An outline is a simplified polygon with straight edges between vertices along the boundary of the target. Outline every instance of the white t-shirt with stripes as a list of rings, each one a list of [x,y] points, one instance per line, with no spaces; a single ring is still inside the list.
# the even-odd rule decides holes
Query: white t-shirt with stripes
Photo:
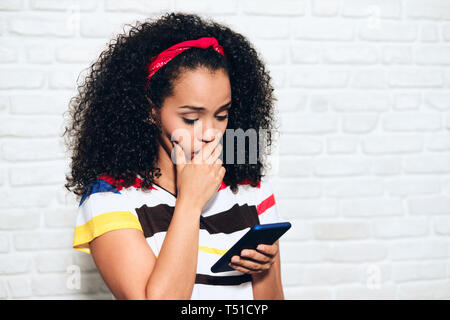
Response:
[[[217,193],[203,207],[200,220],[198,259],[195,282],[191,299],[253,299],[251,275],[245,274],[237,270],[217,273],[212,273],[210,268],[218,259],[254,225],[261,224],[279,222],[283,220],[278,211],[272,187],[268,177],[263,177],[257,187],[252,187],[246,183],[240,184],[236,195],[223,181]],[[156,257],[158,256],[171,220],[176,203],[176,196],[155,183],[150,190],[144,191],[139,187],[141,180],[136,178],[137,183],[127,188],[116,187],[112,180],[102,176],[93,183],[90,190],[82,197],[78,210],[74,235],[73,248],[90,254],[89,242],[108,231],[127,228],[134,228],[142,231],[148,244]]]

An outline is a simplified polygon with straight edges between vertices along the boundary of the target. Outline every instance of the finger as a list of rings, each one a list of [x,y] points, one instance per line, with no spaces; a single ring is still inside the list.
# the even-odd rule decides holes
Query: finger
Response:
[[[221,135],[220,134],[216,134],[214,140],[201,148],[200,152],[197,155],[198,157],[199,158],[195,160],[200,160],[207,159],[209,158],[211,154],[219,143],[220,143],[221,139]]]
[[[216,163],[216,160],[219,160],[222,152],[222,145],[219,143],[208,158],[204,161],[209,164],[213,164]]]
[[[258,244],[257,250],[262,253],[266,255],[273,256],[275,256],[278,252],[278,245],[276,244],[270,245],[266,245],[260,244],[259,246]]]
[[[175,163],[177,167],[177,170],[182,169],[186,163],[186,159],[183,151],[181,146],[176,142],[174,140],[174,147],[175,159]]]
[[[271,257],[270,257],[255,250],[246,249],[241,251],[241,256],[246,259],[251,259],[257,261],[261,263],[267,263],[271,261]]]
[[[240,258],[234,258],[238,256],[234,256],[231,262],[231,263],[245,269],[255,272],[267,270],[269,269],[271,265],[270,263],[266,263],[262,264],[246,259]]]
[[[260,273],[264,271],[262,270],[255,271],[247,269],[239,265],[238,265],[231,263],[230,262],[229,266],[238,271],[243,272],[241,273],[251,274]]]

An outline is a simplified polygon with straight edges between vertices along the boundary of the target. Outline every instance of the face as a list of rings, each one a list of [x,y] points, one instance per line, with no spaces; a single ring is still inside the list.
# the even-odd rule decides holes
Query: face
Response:
[[[185,152],[186,159],[192,159],[194,152],[198,152],[203,146],[215,140],[215,135],[219,134],[219,139],[225,132],[228,122],[228,111],[231,106],[231,88],[228,76],[224,70],[219,70],[212,72],[204,68],[197,68],[199,69],[186,71],[175,81],[173,95],[165,99],[158,116],[161,124],[162,136],[161,134],[160,148],[163,148],[169,160],[173,145],[173,141],[177,141],[182,147]]]

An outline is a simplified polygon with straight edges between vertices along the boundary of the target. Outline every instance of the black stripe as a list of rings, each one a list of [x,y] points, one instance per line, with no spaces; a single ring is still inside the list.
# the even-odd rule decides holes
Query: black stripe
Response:
[[[203,229],[207,231],[211,234],[223,233],[228,234],[248,228],[253,226],[259,224],[259,218],[257,213],[256,206],[246,204],[242,205],[236,204],[231,208],[223,212],[206,217],[200,216],[200,229]],[[142,227],[145,237],[150,237],[159,232],[166,232],[170,224],[173,214],[175,208],[165,204],[160,204],[153,207],[149,207],[146,205],[135,209]]]
[[[250,274],[245,274],[237,276],[214,276],[202,274],[196,274],[195,284],[215,285],[219,285],[226,286],[239,285],[246,282],[252,281],[252,278]]]

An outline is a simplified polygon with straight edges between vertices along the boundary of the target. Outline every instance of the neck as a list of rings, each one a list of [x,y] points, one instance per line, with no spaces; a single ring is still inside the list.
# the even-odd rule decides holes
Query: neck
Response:
[[[176,166],[172,161],[170,157],[170,150],[166,150],[160,143],[159,145],[158,154],[158,158],[157,167],[161,169],[161,176],[158,178],[155,177],[155,182],[159,185],[163,187],[174,194],[177,194],[176,185]]]

